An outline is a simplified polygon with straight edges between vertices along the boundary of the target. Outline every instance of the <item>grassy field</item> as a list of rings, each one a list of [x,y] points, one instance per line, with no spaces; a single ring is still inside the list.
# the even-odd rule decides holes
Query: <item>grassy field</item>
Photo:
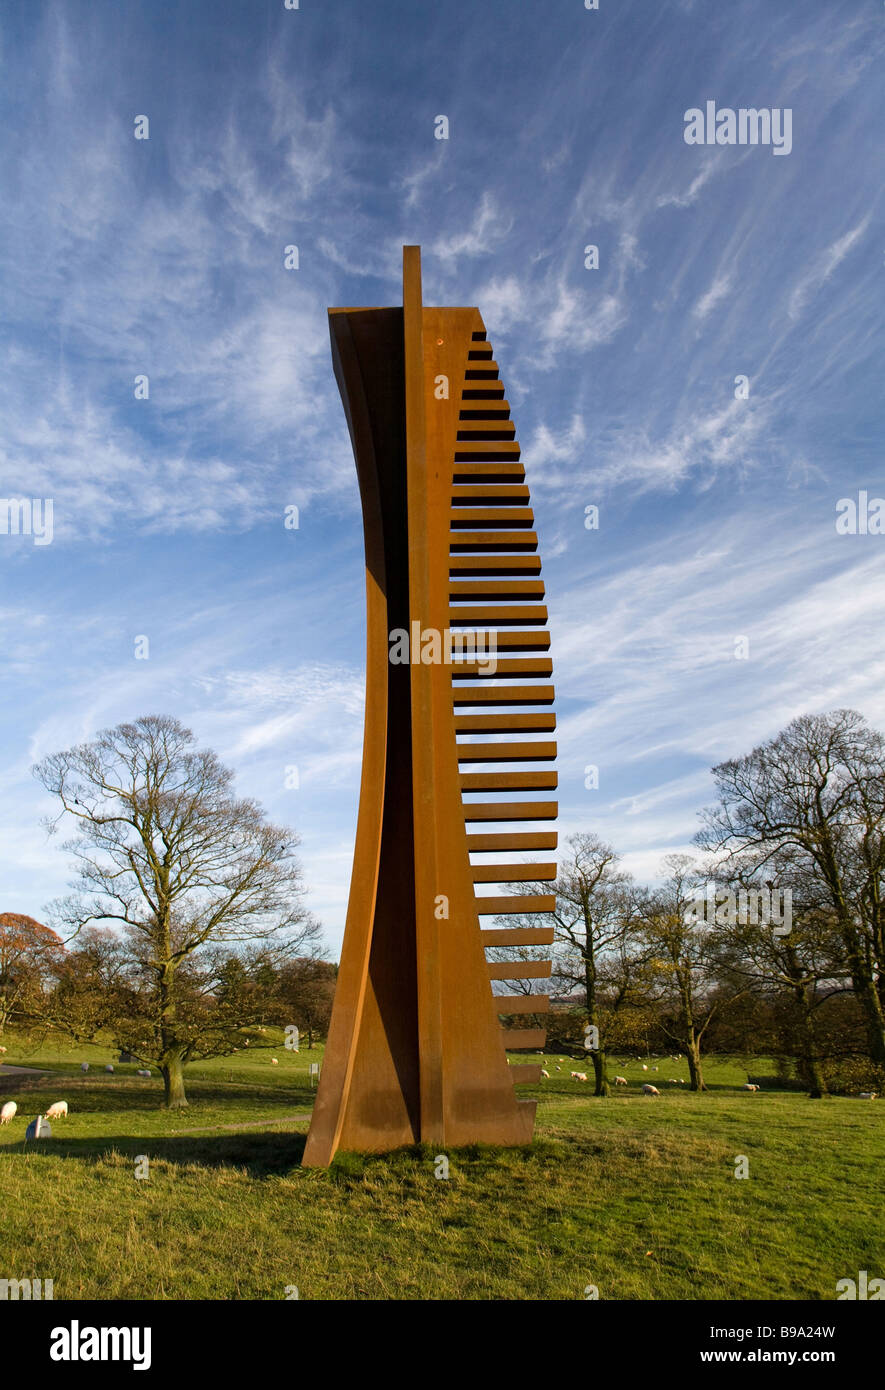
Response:
[[[188,1075],[189,1110],[170,1114],[160,1109],[161,1081],[136,1078],[134,1066],[101,1071],[112,1051],[27,1047],[4,1035],[7,1063],[44,1068],[50,1075],[16,1080],[0,1071],[0,1101],[16,1099],[20,1113],[0,1134],[0,1278],[53,1278],[56,1298],[281,1299],[295,1286],[301,1299],[582,1299],[591,1284],[603,1299],[834,1299],[837,1278],[885,1275],[885,1104],[851,1099],[815,1101],[777,1089],[770,1064],[750,1063],[751,1074],[770,1078],[758,1094],[739,1091],[748,1071],[740,1059],[707,1059],[708,1093],[695,1096],[667,1080],[687,1076],[686,1064],[652,1059],[657,1075],[620,1059],[609,1070],[627,1075],[631,1087],[599,1101],[568,1074],[578,1064],[542,1058],[551,1078],[522,1092],[539,1098],[536,1142],[528,1150],[452,1150],[448,1182],[434,1177],[435,1153],[420,1148],[380,1157],[341,1156],[327,1172],[299,1167],[312,1101],[307,1065],[323,1052],[287,1053],[274,1037],[271,1048],[192,1067]],[[24,1146],[25,1124],[58,1098],[69,1101],[70,1117],[53,1124],[53,1139]],[[659,1099],[642,1097],[638,1087],[649,1078],[663,1090]],[[738,1154],[749,1160],[749,1178],[734,1177]],[[136,1180],[136,1159],[149,1158],[148,1180]]]

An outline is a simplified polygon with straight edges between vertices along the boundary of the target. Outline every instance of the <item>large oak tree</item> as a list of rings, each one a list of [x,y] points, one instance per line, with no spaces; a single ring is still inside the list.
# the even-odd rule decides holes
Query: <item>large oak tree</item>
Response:
[[[110,969],[119,1010],[108,1006],[105,1022],[122,1046],[157,1064],[163,1076],[166,1106],[185,1106],[184,1065],[194,1057],[232,1050],[232,1038],[245,1017],[230,993],[219,992],[222,967],[232,951],[305,955],[320,932],[305,907],[301,872],[295,853],[298,838],[290,829],[269,824],[256,801],[235,796],[232,773],[211,750],[196,748],[193,734],[174,717],[148,716],[103,732],[93,741],[50,756],[35,768],[36,776],[62,805],[51,826],[64,819],[76,829],[67,846],[75,856],[79,875],[72,894],[55,909],[73,937],[91,927],[117,927],[116,946],[91,937],[95,981]]]
[[[713,769],[720,801],[705,813],[705,825],[698,838],[727,871],[730,861],[752,857],[759,875],[771,864],[792,864],[799,880],[817,885],[817,906],[831,917],[840,938],[842,955],[865,1019],[871,1058],[885,1066],[885,905],[882,900],[885,877],[885,739],[855,711],[842,709],[824,714],[797,717],[780,734],[741,757],[725,761]]]

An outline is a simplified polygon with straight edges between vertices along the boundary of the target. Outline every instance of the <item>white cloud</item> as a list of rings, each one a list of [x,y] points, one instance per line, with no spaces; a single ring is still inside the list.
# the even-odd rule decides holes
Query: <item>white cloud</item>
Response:
[[[733,283],[733,274],[728,273],[715,277],[710,287],[704,295],[700,297],[692,309],[692,315],[695,319],[702,320],[711,312],[722,299],[726,298],[731,291]]]
[[[442,235],[431,244],[430,251],[445,263],[471,257],[490,254],[501,243],[511,230],[512,220],[500,211],[493,196],[485,191],[471,226],[465,230]]]
[[[684,194],[676,194],[670,193],[659,196],[656,203],[657,208],[672,206],[684,208],[690,206],[696,202],[699,194],[721,166],[721,156],[715,155],[705,161],[699,171],[692,180]]]
[[[817,258],[813,266],[801,276],[791,292],[788,304],[788,314],[791,319],[797,319],[800,315],[808,302],[824,285],[853,248],[865,234],[872,214],[868,214],[849,231],[830,244]]]

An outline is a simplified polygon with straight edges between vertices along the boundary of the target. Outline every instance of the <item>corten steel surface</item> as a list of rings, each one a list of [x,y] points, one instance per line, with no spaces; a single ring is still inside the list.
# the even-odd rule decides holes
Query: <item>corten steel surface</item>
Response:
[[[545,1031],[517,1026],[521,1015],[546,1012],[547,995],[493,995],[491,981],[545,978],[550,962],[488,963],[485,949],[551,944],[552,927],[481,928],[480,916],[552,911],[553,895],[495,896],[488,886],[553,880],[554,863],[501,862],[500,853],[556,849],[557,834],[548,828],[513,831],[513,822],[552,822],[557,803],[523,795],[555,788],[551,667],[536,536],[510,411],[478,309],[423,306],[419,247],[405,247],[403,308],[330,309],[333,362],[354,449],[362,503],[367,582],[367,671],[363,769],[351,890],[328,1045],[304,1157],[305,1165],[327,1165],[337,1150],[380,1151],[415,1142],[521,1144],[531,1139],[536,1104],[516,1099],[514,1081],[538,1081],[539,1066],[508,1066],[505,1048],[539,1048]],[[497,669],[491,677],[478,662],[391,664],[389,633],[422,631],[473,630],[496,633]],[[448,379],[448,400],[438,382]]]

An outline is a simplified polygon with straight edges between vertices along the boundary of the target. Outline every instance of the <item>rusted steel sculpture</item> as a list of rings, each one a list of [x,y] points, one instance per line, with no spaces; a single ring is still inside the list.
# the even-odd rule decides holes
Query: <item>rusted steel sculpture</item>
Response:
[[[536,1103],[516,1099],[513,1083],[540,1080],[539,1066],[509,1066],[504,1048],[538,1049],[546,1038],[543,1030],[501,1026],[501,1020],[548,1010],[547,995],[492,995],[491,981],[549,977],[550,961],[486,962],[485,948],[551,944],[553,927],[480,928],[479,917],[553,911],[554,895],[478,896],[474,886],[554,880],[554,863],[470,862],[499,852],[555,850],[556,832],[542,827],[516,831],[501,826],[555,820],[556,801],[512,799],[513,794],[554,790],[555,725],[547,617],[532,513],[509,408],[478,309],[423,307],[419,247],[405,247],[403,308],[330,309],[333,363],[351,435],[362,501],[367,581],[367,668],[363,768],[351,889],[333,1017],[303,1162],[326,1166],[337,1149],[378,1152],[422,1141],[441,1146],[481,1142],[514,1146],[531,1140]],[[415,638],[478,629],[493,633],[496,651],[523,655],[449,663],[421,660]],[[391,633],[406,631],[413,640],[408,665],[391,662]]]

